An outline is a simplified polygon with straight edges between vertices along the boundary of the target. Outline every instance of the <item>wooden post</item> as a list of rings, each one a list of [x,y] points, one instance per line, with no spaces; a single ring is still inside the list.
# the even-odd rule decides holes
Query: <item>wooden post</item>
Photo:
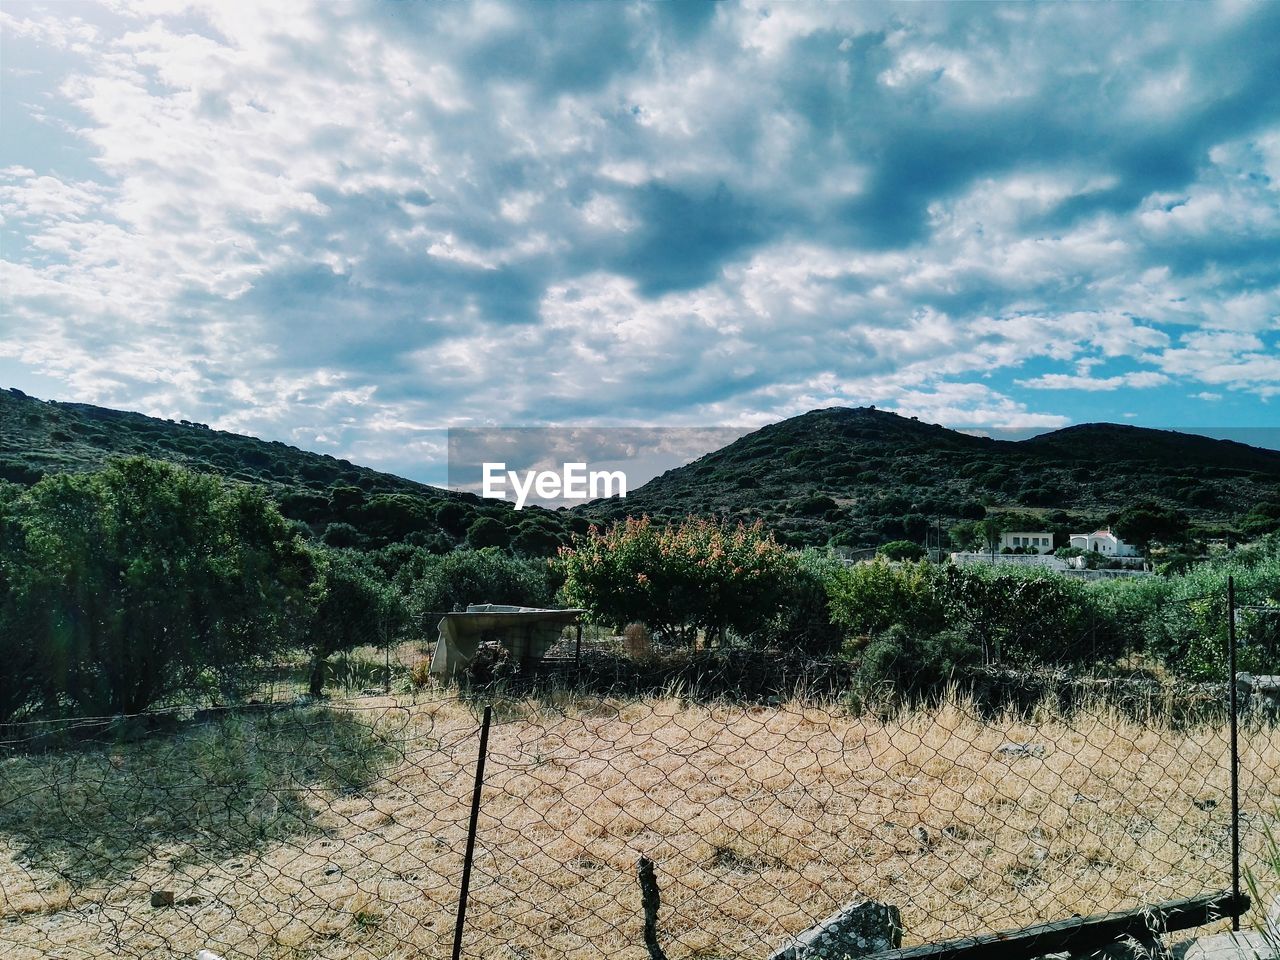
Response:
[[[1239,774],[1237,664],[1236,611],[1234,576],[1228,576],[1228,634],[1230,734],[1231,843],[1232,894],[1238,902],[1241,896]],[[1237,913],[1232,920],[1232,931],[1240,931],[1240,918]]]
[[[644,928],[643,933],[645,945],[652,960],[668,960],[658,941],[657,934],[657,918],[660,905],[660,893],[653,861],[642,854],[637,861],[638,878],[641,890],[644,919]]]
[[[470,879],[474,856],[474,847],[477,830],[488,738],[491,720],[491,705],[485,706],[480,734],[480,740],[467,840],[465,851],[452,954],[452,960],[460,960]]]

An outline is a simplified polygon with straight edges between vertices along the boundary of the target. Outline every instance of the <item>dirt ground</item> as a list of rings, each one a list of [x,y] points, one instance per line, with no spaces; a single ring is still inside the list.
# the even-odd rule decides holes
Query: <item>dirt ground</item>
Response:
[[[955,701],[886,718],[854,715],[835,705],[699,705],[672,698],[623,702],[564,697],[495,706],[463,956],[518,959],[645,958],[635,863],[642,852],[655,860],[663,896],[659,934],[671,958],[760,957],[847,901],[866,896],[899,905],[910,944],[1229,888],[1229,749],[1225,728],[1138,724],[1106,709],[992,720]],[[443,695],[378,698],[186,725],[114,745],[14,753],[0,760],[0,955],[12,958],[189,957],[206,948],[225,958],[436,958],[451,949],[478,741],[479,709]],[[1280,730],[1246,724],[1242,748],[1245,864],[1261,867],[1267,829],[1280,815]]]

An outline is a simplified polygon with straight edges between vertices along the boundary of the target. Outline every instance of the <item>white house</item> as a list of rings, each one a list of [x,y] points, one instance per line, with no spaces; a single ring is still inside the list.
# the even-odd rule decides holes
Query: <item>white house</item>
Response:
[[[1053,553],[1053,534],[1045,531],[1012,531],[1001,533],[1000,549],[1008,548],[1012,549],[1016,548],[1031,549],[1040,554]]]
[[[1118,538],[1110,529],[1102,529],[1091,533],[1073,534],[1069,537],[1071,547],[1112,557],[1135,557],[1139,555],[1135,547]]]

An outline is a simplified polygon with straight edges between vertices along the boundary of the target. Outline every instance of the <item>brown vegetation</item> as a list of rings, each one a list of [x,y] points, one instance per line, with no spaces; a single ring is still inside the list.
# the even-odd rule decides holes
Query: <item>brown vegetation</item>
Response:
[[[496,706],[465,951],[466,957],[644,957],[635,864],[640,853],[654,858],[663,890],[662,939],[671,957],[758,956],[857,894],[900,905],[908,944],[1155,901],[1229,887],[1228,745],[1225,730],[1213,724],[1178,730],[1156,721],[1140,724],[1104,708],[987,720],[955,700],[884,719],[850,714],[833,705],[693,705],[676,698],[606,702],[566,698]],[[363,701],[358,708],[307,709],[208,724],[124,745],[0,759],[0,953],[12,958],[189,956],[207,947],[229,958],[444,957],[450,948],[477,740],[477,715],[467,704],[442,698]],[[1264,826],[1280,809],[1280,730],[1247,724],[1242,737],[1246,864],[1260,862]],[[152,908],[150,893],[173,890],[175,906]]]

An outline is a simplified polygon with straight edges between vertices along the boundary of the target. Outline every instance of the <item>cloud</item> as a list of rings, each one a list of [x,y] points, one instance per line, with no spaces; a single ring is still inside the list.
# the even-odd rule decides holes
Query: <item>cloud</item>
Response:
[[[1113,391],[1123,387],[1132,388],[1146,388],[1162,386],[1170,382],[1170,378],[1164,374],[1153,371],[1136,371],[1102,378],[1083,375],[1049,374],[1030,379],[1018,380],[1019,385],[1036,389],[1057,390],[1072,389],[1094,391]]]
[[[0,161],[3,306],[0,355],[65,384],[68,397],[236,427],[415,473],[415,458],[437,458],[445,426],[488,423],[753,424],[835,403],[875,403],[959,427],[1054,426],[1096,411],[1087,398],[1106,396],[1127,412],[1136,398],[1170,388],[1170,425],[1227,390],[1258,420],[1280,381],[1280,196],[1280,8],[1268,4],[1093,12],[1065,5],[998,8],[740,3],[707,5],[305,4],[283,9],[168,1],[55,10],[16,2],[5,7],[5,111],[34,135],[6,139]]]

